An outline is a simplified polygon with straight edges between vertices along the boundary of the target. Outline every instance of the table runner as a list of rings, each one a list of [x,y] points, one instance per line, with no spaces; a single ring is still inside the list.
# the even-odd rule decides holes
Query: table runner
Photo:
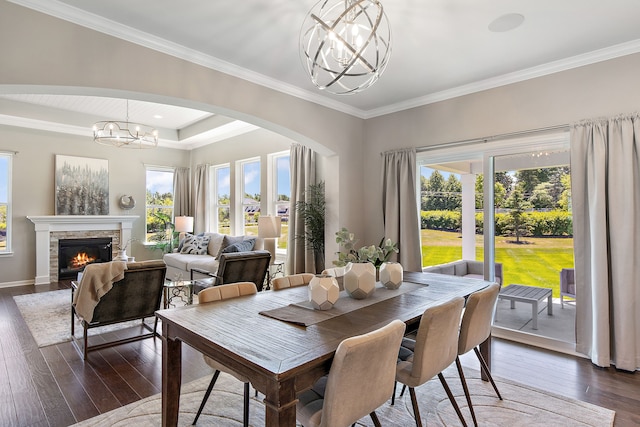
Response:
[[[425,287],[425,285],[408,282],[403,282],[399,289],[393,290],[386,289],[379,281],[374,292],[369,298],[359,300],[349,297],[345,290],[340,293],[340,298],[332,308],[328,310],[315,310],[307,300],[274,309],[262,311],[259,314],[283,321],[303,326],[310,326],[321,322],[379,302]]]

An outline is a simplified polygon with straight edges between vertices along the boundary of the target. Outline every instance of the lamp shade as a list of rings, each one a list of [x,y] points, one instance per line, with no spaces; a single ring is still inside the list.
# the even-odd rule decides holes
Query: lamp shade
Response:
[[[193,232],[194,220],[194,218],[189,216],[179,216],[175,217],[175,231],[180,232]]]
[[[258,216],[258,236],[262,238],[276,238],[280,237],[281,233],[281,217],[277,216]]]

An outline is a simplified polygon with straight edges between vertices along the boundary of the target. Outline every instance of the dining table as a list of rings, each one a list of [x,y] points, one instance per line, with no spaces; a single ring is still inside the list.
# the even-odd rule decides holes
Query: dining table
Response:
[[[253,295],[226,300],[160,310],[155,313],[162,322],[162,426],[176,426],[178,422],[182,363],[182,342],[248,378],[255,389],[264,395],[265,426],[295,426],[297,394],[309,388],[322,376],[328,374],[336,348],[344,339],[371,332],[398,318],[407,325],[407,331],[416,330],[425,310],[456,297],[465,297],[490,285],[489,281],[434,273],[404,272],[403,284],[396,290],[385,289],[379,282],[372,297],[358,301],[343,293],[330,311],[314,310],[308,303],[308,290],[306,286],[277,291],[264,291]],[[490,364],[489,345],[486,341],[481,347]]]

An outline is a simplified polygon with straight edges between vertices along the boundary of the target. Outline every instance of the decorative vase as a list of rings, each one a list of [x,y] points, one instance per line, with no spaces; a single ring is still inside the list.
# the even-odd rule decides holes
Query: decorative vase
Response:
[[[315,275],[311,280],[308,287],[309,300],[314,309],[321,310],[330,310],[339,298],[340,289],[335,277],[328,275],[322,274],[320,275]]]
[[[380,267],[380,282],[388,289],[392,290],[397,289],[401,286],[403,279],[403,269],[400,263],[394,262],[384,262]]]
[[[360,263],[352,263],[348,264],[343,280],[344,288],[349,296],[355,299],[364,299],[372,295],[375,289],[376,279],[376,270],[374,265],[369,262],[364,262]]]
[[[126,262],[128,261],[128,257],[126,251],[126,249],[122,250],[118,250],[117,253],[116,257],[113,258],[113,261],[122,261]]]

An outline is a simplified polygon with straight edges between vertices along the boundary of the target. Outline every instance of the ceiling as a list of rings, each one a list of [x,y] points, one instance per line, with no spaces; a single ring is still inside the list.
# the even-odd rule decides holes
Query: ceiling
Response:
[[[540,76],[640,51],[640,1],[628,0],[381,0],[392,29],[392,53],[387,68],[378,82],[362,93],[340,96],[316,90],[303,67],[299,52],[300,26],[316,0],[183,0],[179,2],[170,0],[10,0],[16,3],[186,59],[358,117],[368,118]],[[159,127],[169,137],[160,138],[187,148],[255,128],[207,113],[175,107],[132,101],[129,105],[131,120]],[[34,95],[0,96],[0,102],[11,103],[26,110],[28,105],[54,109],[105,117],[122,118],[126,107],[123,100],[73,96]],[[500,27],[502,16],[519,13],[524,19],[520,26],[507,31]],[[226,130],[201,135],[202,123],[209,123],[213,127],[226,126]],[[153,119],[160,114],[164,119]]]

